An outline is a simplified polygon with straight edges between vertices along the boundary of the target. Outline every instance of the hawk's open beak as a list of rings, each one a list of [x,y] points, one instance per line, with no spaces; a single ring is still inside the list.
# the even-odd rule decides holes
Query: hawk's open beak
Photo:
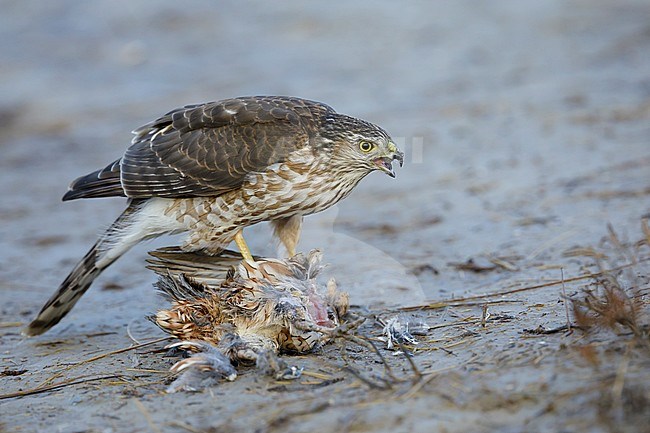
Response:
[[[391,142],[389,146],[389,151],[391,151],[392,155],[375,159],[375,163],[379,169],[395,179],[395,173],[392,166],[392,162],[395,160],[399,161],[401,167],[403,166],[404,156],[403,152],[399,151],[396,146]]]

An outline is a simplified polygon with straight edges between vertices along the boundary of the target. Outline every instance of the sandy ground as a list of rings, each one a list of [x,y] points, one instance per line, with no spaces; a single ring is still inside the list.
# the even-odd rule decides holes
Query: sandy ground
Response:
[[[646,1],[449,1],[407,6],[397,2],[312,3],[297,2],[216,4],[212,2],[77,1],[39,2],[0,2],[0,186],[0,314],[0,431],[14,432],[427,431],[561,431],[565,432],[650,431],[650,366],[648,355],[648,246],[643,244],[642,218],[650,214],[650,4]],[[43,336],[26,340],[19,334],[100,232],[125,205],[118,199],[59,202],[70,180],[118,158],[130,140],[129,131],[176,106],[246,94],[290,94],[325,101],[340,111],[371,120],[387,129],[407,152],[407,162],[394,181],[378,173],[368,177],[349,199],[327,212],[308,218],[300,250],[322,247],[329,269],[361,313],[385,319],[398,315],[425,321],[431,328],[414,349],[415,370],[404,357],[382,349],[382,357],[352,343],[338,342],[315,354],[288,360],[306,368],[302,379],[284,384],[245,369],[236,381],[193,394],[165,394],[169,368],[175,360],[157,352],[166,342],[113,353],[164,336],[143,317],[164,305],[151,286],[155,276],[143,267],[148,249],[175,243],[172,237],[137,247],[105,273],[62,324]],[[603,283],[584,275],[627,264],[626,268],[604,274],[636,307],[611,319],[634,318],[628,325],[596,330],[566,329],[568,303],[561,294],[583,300],[586,288],[602,292]],[[276,251],[265,225],[249,230],[248,238],[255,253],[272,255]],[[371,319],[357,332],[368,337],[379,337],[382,328]],[[36,388],[40,393],[10,397]],[[399,307],[424,306],[407,312]]]

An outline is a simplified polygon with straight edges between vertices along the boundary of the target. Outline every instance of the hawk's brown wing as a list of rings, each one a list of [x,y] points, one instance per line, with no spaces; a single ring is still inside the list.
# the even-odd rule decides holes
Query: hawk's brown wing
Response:
[[[74,181],[64,200],[86,197],[127,196],[131,198],[165,197],[173,198],[218,195],[239,187],[248,173],[262,171],[270,165],[284,160],[288,154],[307,145],[318,127],[319,118],[334,111],[327,105],[298,98],[278,97],[246,97],[184,107],[170,112],[158,119],[137,129],[133,142],[121,159],[102,169]]]

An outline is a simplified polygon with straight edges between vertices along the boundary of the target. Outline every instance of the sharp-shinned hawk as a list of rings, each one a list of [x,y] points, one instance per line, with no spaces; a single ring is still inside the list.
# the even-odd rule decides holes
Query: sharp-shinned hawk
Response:
[[[263,97],[236,98],[179,108],[135,130],[132,143],[121,158],[103,168],[75,180],[62,200],[85,198],[122,196],[128,198],[128,206],[75,267],[23,333],[28,336],[41,334],[59,322],[70,310],[100,273],[133,246],[143,240],[165,234],[186,232],[183,250],[217,254],[235,239],[244,259],[252,260],[242,236],[242,229],[262,221],[271,221],[275,233],[291,255],[295,254],[303,217],[328,208],[347,196],[361,179],[376,169],[393,177],[392,160],[403,162],[403,156],[384,129],[365,121],[337,113],[326,104],[293,97]]]

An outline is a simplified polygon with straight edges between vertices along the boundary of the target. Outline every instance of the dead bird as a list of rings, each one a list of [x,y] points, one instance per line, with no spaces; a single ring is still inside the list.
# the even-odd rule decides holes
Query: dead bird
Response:
[[[349,308],[348,294],[338,291],[333,279],[325,286],[317,282],[316,278],[323,267],[321,253],[315,249],[306,256],[299,254],[287,259],[256,258],[252,261],[242,260],[239,254],[227,251],[218,256],[209,256],[167,248],[152,252],[148,267],[160,275],[156,286],[171,303],[170,308],[159,311],[149,318],[162,329],[183,341],[174,346],[202,352],[173,366],[173,371],[185,371],[194,378],[198,370],[221,377],[233,378],[231,369],[219,359],[210,359],[210,353],[215,350],[234,364],[254,364],[273,376],[286,378],[298,372],[274,357],[279,353],[308,353],[327,342]],[[195,389],[194,385],[187,385],[188,379],[181,377],[176,387],[172,384],[171,391],[182,389]]]

